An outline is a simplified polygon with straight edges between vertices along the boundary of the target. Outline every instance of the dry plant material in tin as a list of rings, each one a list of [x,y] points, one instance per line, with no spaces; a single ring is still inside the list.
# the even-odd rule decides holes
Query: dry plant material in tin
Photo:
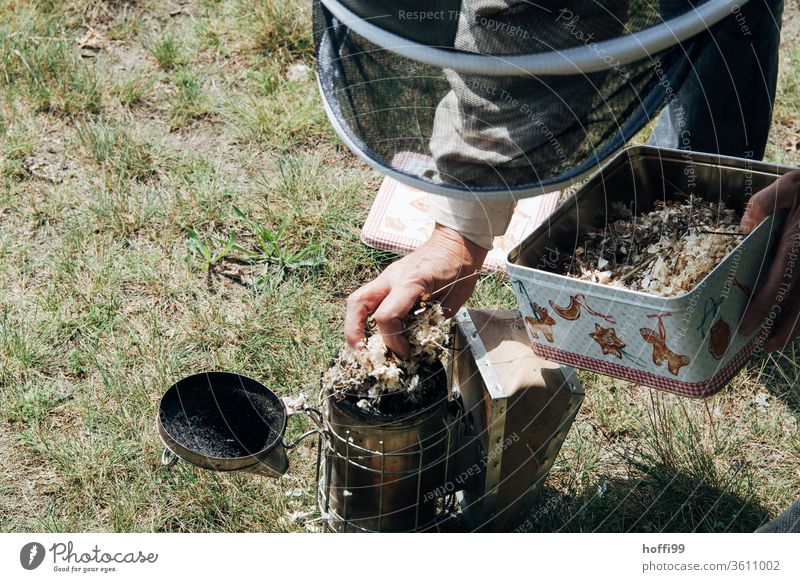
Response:
[[[583,243],[565,263],[562,271],[575,278],[667,297],[680,295],[691,290],[739,244],[743,236],[736,213],[721,203],[707,202],[698,197],[682,195],[680,200],[656,201],[653,211],[635,216],[628,207],[620,203],[613,204],[610,223],[604,228],[591,231],[584,236]]]
[[[446,382],[441,361],[445,353],[445,344],[447,337],[448,322],[439,303],[431,300],[427,294],[422,294],[404,320],[404,327],[411,349],[411,356],[406,360],[400,359],[387,349],[381,334],[371,317],[368,321],[364,349],[343,348],[323,376],[322,385],[327,394],[339,401],[347,401],[365,412],[377,414],[397,414],[409,412],[425,407],[446,393]]]

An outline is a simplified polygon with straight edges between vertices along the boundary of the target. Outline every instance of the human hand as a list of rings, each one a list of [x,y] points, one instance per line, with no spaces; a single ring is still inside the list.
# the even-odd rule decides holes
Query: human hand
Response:
[[[374,280],[358,289],[348,297],[345,324],[345,337],[350,347],[355,347],[365,339],[364,330],[368,317],[372,315],[383,337],[385,345],[400,358],[405,359],[410,356],[410,347],[403,328],[403,320],[422,293],[432,294],[443,288],[442,292],[433,297],[441,303],[447,317],[456,312],[473,292],[477,277],[473,276],[480,267],[488,251],[465,238],[455,230],[437,224],[429,240],[407,256],[391,264]]]
[[[755,229],[767,216],[781,209],[789,209],[774,260],[764,283],[747,308],[740,325],[741,334],[749,335],[765,322],[769,315],[774,321],[775,329],[763,348],[767,351],[781,350],[800,333],[800,285],[797,280],[800,273],[800,207],[800,170],[794,170],[784,175],[769,186],[755,194],[749,201],[741,222],[742,229],[748,233]]]

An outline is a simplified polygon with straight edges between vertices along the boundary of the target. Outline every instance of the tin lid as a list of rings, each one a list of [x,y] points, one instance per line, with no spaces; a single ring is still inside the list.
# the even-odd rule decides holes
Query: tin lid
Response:
[[[273,465],[273,469],[279,473],[287,469],[282,442],[287,420],[287,410],[280,398],[268,388],[254,379],[230,372],[211,371],[194,374],[177,382],[168,389],[160,401],[157,422],[159,433],[167,448],[180,458],[202,468],[220,471],[246,470],[260,464]]]

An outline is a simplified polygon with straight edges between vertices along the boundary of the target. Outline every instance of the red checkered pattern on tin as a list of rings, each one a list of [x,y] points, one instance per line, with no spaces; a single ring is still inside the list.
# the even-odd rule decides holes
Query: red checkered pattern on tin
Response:
[[[676,394],[693,398],[703,398],[713,395],[724,387],[747,362],[757,346],[758,334],[707,382],[685,382],[643,371],[629,368],[610,362],[599,360],[550,346],[535,343],[531,343],[534,353],[542,357],[579,368],[618,378],[635,383],[659,389]]]

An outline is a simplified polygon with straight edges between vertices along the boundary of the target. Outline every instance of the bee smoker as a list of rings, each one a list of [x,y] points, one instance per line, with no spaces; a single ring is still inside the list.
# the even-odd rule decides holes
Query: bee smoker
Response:
[[[318,492],[318,504],[329,529],[336,532],[401,532],[426,531],[435,528],[438,520],[435,491],[439,491],[447,479],[453,446],[458,426],[445,392],[444,397],[426,408],[415,413],[388,419],[382,416],[366,415],[353,405],[330,398],[324,400],[323,408],[324,436],[321,440]]]
[[[220,371],[196,374],[174,384],[161,399],[157,427],[166,448],[161,462],[169,466],[180,458],[202,468],[220,471],[245,471],[277,479],[289,469],[286,451],[308,436],[318,434],[317,499],[321,517],[330,532],[409,532],[457,529],[504,531],[513,529],[531,509],[581,403],[584,394],[571,369],[543,360],[533,354],[518,311],[460,310],[453,327],[453,351],[447,369],[439,368],[443,386],[449,386],[432,405],[407,415],[370,415],[353,405],[322,396],[321,412],[306,406],[302,410],[318,425],[290,445],[283,442],[289,412],[281,399],[257,380]]]
[[[330,531],[425,531],[449,529],[454,521],[471,530],[508,531],[520,523],[531,509],[581,404],[584,393],[572,370],[533,355],[522,319],[517,311],[460,310],[453,325],[453,349],[449,364],[450,397],[410,417],[400,419],[366,416],[331,399],[323,399],[323,432],[318,487],[318,504]],[[460,519],[446,521],[454,512]]]

